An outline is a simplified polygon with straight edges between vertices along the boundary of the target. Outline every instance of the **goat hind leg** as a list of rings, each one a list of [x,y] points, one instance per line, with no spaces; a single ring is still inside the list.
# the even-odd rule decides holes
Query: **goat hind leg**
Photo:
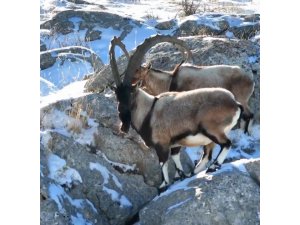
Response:
[[[214,141],[213,143],[212,141],[211,143],[205,146],[204,147],[204,152],[201,159],[195,167],[194,170],[194,174],[196,174],[204,170],[205,170],[206,167],[208,162],[211,160],[212,156],[212,151],[215,145]]]
[[[211,164],[206,172],[213,172],[221,168],[221,164],[223,163],[227,156],[230,150],[231,145],[231,141],[224,135],[226,137],[224,142],[221,145],[220,143],[221,149],[218,155],[212,164]]]

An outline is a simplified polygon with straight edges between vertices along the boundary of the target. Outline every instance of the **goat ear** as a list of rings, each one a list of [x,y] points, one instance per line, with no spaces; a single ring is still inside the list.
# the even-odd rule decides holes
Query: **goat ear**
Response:
[[[149,71],[152,67],[152,64],[150,63],[146,66]]]
[[[142,80],[138,80],[138,81],[134,83],[133,82],[131,86],[133,91],[134,88],[135,89],[142,87],[142,82],[143,84]]]

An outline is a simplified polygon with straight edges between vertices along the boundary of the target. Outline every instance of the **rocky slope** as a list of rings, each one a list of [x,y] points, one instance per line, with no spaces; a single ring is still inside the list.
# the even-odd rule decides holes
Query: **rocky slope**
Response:
[[[113,83],[110,67],[106,64],[108,43],[113,35],[121,36],[124,41],[131,40],[133,31],[141,32],[146,25],[139,21],[106,12],[99,10],[87,11],[80,8],[59,12],[53,17],[41,24],[41,73],[68,62],[73,66],[77,62],[85,61],[91,64],[92,71],[81,73],[77,80],[86,79],[85,88],[85,96],[61,100],[42,107],[40,111],[40,213],[41,224],[95,224],[114,225],[133,224],[138,221],[142,224],[201,224],[205,225],[226,224],[259,224],[260,162],[259,158],[254,160],[240,158],[257,158],[256,146],[260,144],[258,138],[244,148],[234,143],[234,151],[241,152],[236,157],[228,158],[220,171],[209,175],[202,173],[174,184],[158,197],[157,188],[161,181],[161,172],[157,156],[154,150],[145,146],[137,133],[132,130],[127,135],[119,134],[120,121],[118,117],[116,97],[110,87]],[[156,24],[149,34],[165,31],[172,35],[179,36],[185,41],[193,53],[194,63],[200,65],[213,65],[220,64],[239,65],[253,73],[256,86],[250,104],[255,114],[255,123],[259,125],[260,54],[259,31],[259,15],[229,17],[221,14],[205,18],[210,22],[204,25],[190,17],[183,22],[171,20]],[[156,69],[172,70],[181,60],[181,53],[170,44],[161,44],[152,48],[145,57],[145,62],[151,62]],[[187,150],[182,150],[181,159],[186,173],[193,169],[194,163]],[[118,67],[124,70],[127,64],[126,58],[122,55],[118,60]],[[70,41],[71,35],[80,34],[79,42]],[[174,177],[174,166],[172,161],[169,169],[170,177]],[[82,43],[81,47],[73,48],[74,43]],[[73,1],[77,4],[88,4],[83,1]],[[232,20],[239,24],[246,23],[241,26],[235,26]],[[61,40],[66,40],[67,46],[62,44]],[[138,38],[141,42],[144,35]],[[104,48],[96,48],[98,44]],[[129,44],[128,49],[134,49]],[[114,31],[107,34],[107,30]]]

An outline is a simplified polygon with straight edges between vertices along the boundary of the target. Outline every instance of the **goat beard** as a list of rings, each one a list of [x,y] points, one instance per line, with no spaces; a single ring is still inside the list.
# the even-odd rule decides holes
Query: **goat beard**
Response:
[[[120,129],[122,132],[127,133],[128,133],[128,132],[130,128],[131,120],[131,116],[130,112],[126,112],[128,113],[120,113],[119,115],[120,119],[122,122]]]

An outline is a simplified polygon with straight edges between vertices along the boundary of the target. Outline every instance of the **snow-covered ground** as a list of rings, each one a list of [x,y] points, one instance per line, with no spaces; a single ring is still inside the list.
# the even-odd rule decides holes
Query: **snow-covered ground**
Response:
[[[180,6],[181,0],[85,0],[85,2],[92,3],[94,5],[84,4],[81,7],[88,10],[102,10],[136,19],[142,21],[153,20],[163,21],[178,18],[182,16],[181,5]],[[241,14],[260,13],[260,0],[254,0],[202,0],[199,7],[199,12],[211,12],[216,13],[220,12],[224,13]],[[54,14],[67,8],[72,8],[76,4],[66,1],[68,0],[40,0],[40,5],[41,23],[47,19],[51,18]],[[195,0],[193,1],[197,3],[199,1]]]

